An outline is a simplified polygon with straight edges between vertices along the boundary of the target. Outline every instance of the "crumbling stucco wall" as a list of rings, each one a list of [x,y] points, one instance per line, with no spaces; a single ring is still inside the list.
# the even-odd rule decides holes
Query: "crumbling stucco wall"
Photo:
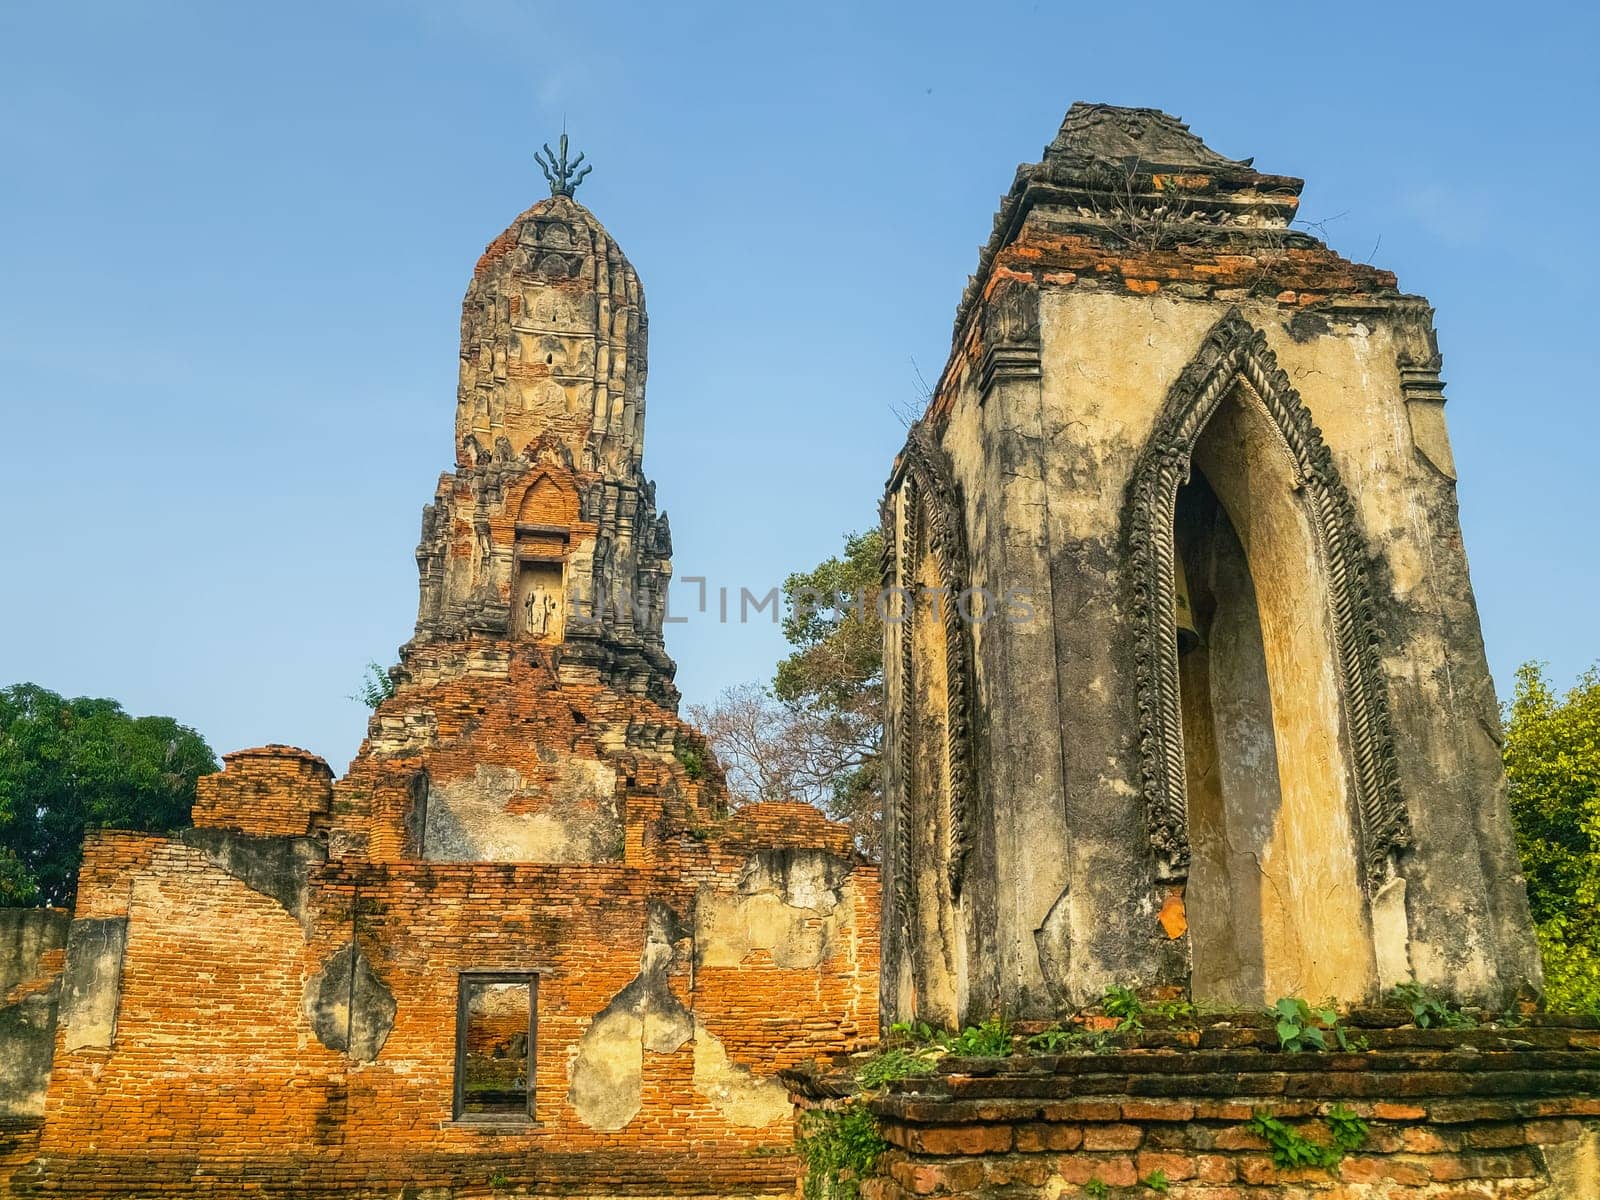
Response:
[[[177,1185],[156,1145],[188,1164],[224,1153],[278,1171],[311,1161],[331,1179],[416,1179],[482,1155],[486,1174],[516,1175],[515,1158],[572,1180],[614,1177],[618,1189],[681,1176],[686,1161],[759,1194],[790,1144],[789,1106],[776,1070],[857,1045],[876,1034],[876,871],[851,858],[848,833],[803,805],[755,806],[656,851],[677,856],[648,870],[616,864],[389,862],[303,858],[286,841],[212,830],[201,840],[100,832],[89,841],[80,893],[84,930],[126,929],[118,972],[98,969],[104,955],[85,955],[84,1029],[103,1044],[60,1050],[40,1149],[52,1178],[108,1171],[152,1190]],[[464,973],[487,971],[537,975],[533,1055],[534,1123],[462,1121],[452,1120],[458,987]],[[99,1158],[89,1163],[78,1148],[93,1142]]]
[[[674,1055],[694,1036],[695,1026],[690,1012],[672,989],[669,974],[680,957],[679,947],[691,935],[679,916],[666,905],[653,901],[648,904],[645,942],[637,976],[600,1011],[578,1041],[569,1066],[570,1085],[566,1098],[583,1123],[594,1129],[613,1130],[624,1128],[638,1115],[643,1103],[645,1054]]]
[[[70,917],[61,909],[32,908],[28,909],[0,909],[0,1119],[26,1119],[42,1117],[51,1068],[60,993],[60,981]]]
[[[67,957],[59,1041],[41,1153],[73,1152],[90,1141],[108,1152],[157,1140],[202,1139],[244,1151],[296,1136],[314,1144],[319,1108],[296,1100],[325,1096],[345,1057],[321,1046],[301,1004],[307,982],[330,951],[309,943],[307,926],[283,901],[301,894],[292,880],[264,891],[275,840],[231,835],[229,855],[249,881],[216,864],[214,850],[188,846],[181,840],[102,831],[89,838]],[[157,1117],[131,1119],[124,1102]]]
[[[63,1046],[66,1051],[88,1048],[105,1050],[113,1044],[121,996],[121,980],[127,936],[127,921],[125,917],[82,917],[73,921],[69,931],[62,987],[61,1022],[65,1031]]]
[[[782,969],[814,969],[831,953],[841,922],[850,919],[841,904],[850,866],[824,850],[795,849],[755,853],[746,860],[733,890],[710,884],[701,886],[695,908],[694,948],[697,962],[701,967],[737,967],[756,955]]]
[[[1082,1001],[1114,982],[1155,981],[1187,966],[1172,956],[1161,928],[1138,761],[1135,662],[1123,605],[1131,584],[1123,538],[1128,483],[1165,395],[1227,306],[1172,297],[1048,286],[1039,290],[1042,374],[1036,404],[1007,409],[1004,392],[983,404],[959,389],[941,438],[966,495],[976,582],[1028,589],[1053,625],[1046,643],[1035,626],[992,623],[978,631],[977,673],[993,764],[1022,782],[1009,793],[986,788],[987,838],[1002,856],[1004,886],[980,883],[962,902],[969,937],[999,946],[996,996],[1018,998],[1021,1011],[1046,1012],[1052,996]],[[1384,674],[1417,845],[1402,861],[1406,915],[1402,946],[1389,920],[1383,946],[1367,942],[1366,959],[1384,964],[1385,984],[1401,972],[1465,997],[1497,996],[1539,976],[1505,806],[1495,735],[1493,697],[1462,556],[1452,482],[1433,465],[1441,450],[1416,451],[1399,362],[1423,355],[1430,329],[1416,304],[1310,318],[1268,302],[1240,307],[1268,344],[1322,431],[1351,495],[1377,592]],[[1042,853],[1032,809],[1039,804],[1062,813],[1064,854]],[[1338,967],[1333,993],[1356,999],[1371,992],[1376,975]],[[1043,553],[1012,552],[1017,537],[985,537],[983,529],[1031,524]],[[1046,499],[995,486],[996,474],[1042,480]],[[1003,683],[1034,670],[1053,687],[1017,690]],[[1304,747],[1281,742],[1285,761],[1304,761]],[[982,977],[974,977],[974,1005],[983,1003]],[[1319,855],[1316,830],[1301,857]]]
[[[38,1192],[352,1194],[479,1196],[502,1185],[594,1195],[775,1196],[792,1190],[791,1131],[777,1069],[852,1049],[876,1032],[876,871],[855,856],[849,832],[803,804],[750,805],[734,815],[702,736],[681,721],[662,629],[672,539],[641,466],[646,321],[641,286],[614,241],[570,195],[555,195],[522,213],[480,258],[464,305],[454,464],[422,515],[419,618],[351,770],[338,782],[316,757],[282,746],[244,753],[202,786],[196,829],[168,838],[102,832],[89,839],[78,914],[117,954],[83,955],[72,1047],[59,1051],[38,1158],[24,1167]],[[530,1122],[514,1100],[458,1120],[454,1107],[458,999],[487,970],[532,1002]],[[548,592],[560,586],[600,605],[592,620],[525,606],[513,583],[523,571]],[[697,963],[692,943],[706,898],[709,960]]]
[[[586,1126],[603,1130],[626,1128],[638,1115],[644,1102],[647,1068],[653,1056],[691,1055],[693,1093],[733,1127],[770,1130],[788,1122],[790,1112],[785,1089],[773,1076],[790,1059],[774,1060],[761,1035],[794,1034],[794,1018],[768,1008],[769,987],[807,989],[826,1005],[820,979],[856,957],[860,887],[849,862],[826,850],[796,847],[748,853],[733,876],[698,886],[690,925],[660,902],[651,902],[639,974],[609,1000],[580,1037],[568,1065],[568,1101]],[[683,987],[691,961],[698,977],[742,976],[746,988],[732,1012],[720,1004],[698,1005],[698,988],[686,998],[697,1003],[693,1012],[673,986]],[[739,1025],[752,1018],[761,1023],[755,1031]]]
[[[353,940],[337,949],[305,984],[301,1007],[318,1040],[327,1048],[346,1053],[356,1062],[369,1062],[377,1057],[393,1025],[396,1009],[393,993],[375,973],[358,943]]]

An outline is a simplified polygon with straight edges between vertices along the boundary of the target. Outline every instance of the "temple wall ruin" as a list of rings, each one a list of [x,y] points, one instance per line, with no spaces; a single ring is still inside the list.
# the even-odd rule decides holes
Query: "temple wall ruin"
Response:
[[[855,860],[847,837],[800,804],[749,808],[657,855],[654,864],[356,862],[287,856],[296,839],[229,833],[227,849],[126,832],[95,834],[87,847],[76,923],[114,923],[125,932],[113,965],[56,1032],[55,1065],[37,1158],[11,1181],[19,1196],[45,1189],[96,1195],[154,1187],[226,1191],[244,1175],[277,1172],[310,1195],[431,1178],[468,1195],[492,1176],[532,1183],[613,1171],[618,1188],[647,1185],[667,1194],[759,1195],[777,1191],[792,1174],[790,1106],[774,1072],[876,1036],[876,872]],[[452,1113],[459,979],[497,972],[537,977],[532,1121],[474,1122]],[[708,1177],[690,1164],[720,1163]]]
[[[1529,971],[1527,943],[1503,947],[1495,909],[1432,908],[1427,892],[1436,875],[1469,895],[1500,896],[1499,907],[1520,908],[1502,872],[1512,854],[1500,787],[1492,688],[1475,619],[1446,598],[1466,577],[1452,487],[1414,441],[1397,361],[1426,353],[1415,312],[1389,316],[1368,311],[1342,319],[1318,318],[1316,337],[1296,336],[1306,325],[1296,309],[1273,304],[1239,309],[1260,330],[1316,420],[1355,500],[1367,548],[1387,586],[1378,596],[1387,639],[1383,663],[1401,741],[1413,751],[1402,759],[1407,793],[1428,796],[1427,812],[1412,811],[1420,845],[1433,847],[1431,861],[1406,880],[1412,924],[1405,961],[1423,982],[1482,996],[1500,985],[1493,964],[1506,949]],[[1060,697],[1134,695],[1133,665],[1117,641],[1104,637],[1105,598],[1123,594],[1122,510],[1134,463],[1151,432],[1160,399],[1203,341],[1219,311],[1214,303],[1064,287],[1041,288],[1042,380],[1037,447],[1051,447],[1031,465],[1046,493],[1044,535],[1055,570],[1028,578],[998,540],[975,535],[974,577],[1048,596],[1056,621],[1054,645],[1017,639],[1049,664],[1035,664]],[[1158,951],[1129,955],[1124,947],[1151,929],[1149,893],[1136,884],[1138,865],[1118,863],[1122,848],[1142,844],[1138,762],[1126,740],[1130,713],[1109,704],[1100,716],[1080,705],[1059,713],[1049,690],[1034,696],[1008,692],[1004,702],[1029,705],[1045,727],[1071,729],[1061,760],[1068,823],[1077,833],[1068,872],[1098,911],[1123,914],[1110,926],[1084,921],[1080,941],[1062,957],[1077,965],[1060,984],[1073,996],[1092,996],[1117,978],[1160,971]],[[997,442],[981,426],[993,407],[954,405],[944,437],[959,475]],[[1018,865],[1010,891],[1018,933],[1042,927],[1064,888],[1052,876],[1030,893],[1025,881],[1034,868]],[[979,670],[1011,651],[1013,629],[986,627]],[[986,521],[1027,525],[1040,514],[1031,496],[1014,516],[992,495]],[[1450,852],[1445,829],[1486,827],[1487,846]],[[1282,979],[1279,991],[1322,995],[1321,979]],[[1055,345],[1071,356],[1073,370],[1049,370]],[[1503,818],[1497,826],[1480,811],[1485,793]],[[985,488],[982,477],[960,479],[969,496]],[[1155,325],[1164,336],[1147,347],[1143,332]],[[1029,946],[1014,934],[1023,958]]]

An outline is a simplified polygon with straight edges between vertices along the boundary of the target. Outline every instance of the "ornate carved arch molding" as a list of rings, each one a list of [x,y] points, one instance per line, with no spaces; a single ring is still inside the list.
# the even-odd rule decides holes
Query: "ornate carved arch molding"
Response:
[[[887,874],[885,935],[908,933],[906,926],[910,908],[910,881],[907,842],[911,814],[910,787],[912,764],[907,707],[912,647],[909,628],[902,616],[901,622],[886,627],[894,636],[885,638],[885,684],[887,690],[889,661],[894,660],[900,692],[893,710],[886,712],[884,752],[894,752],[894,774],[885,773],[885,779],[893,783],[892,795],[886,787],[886,839],[884,859]],[[908,557],[900,543],[901,515],[895,500],[895,480],[891,480],[888,492],[880,503],[881,559],[881,579],[884,595],[901,586],[901,565]]]
[[[1190,855],[1174,605],[1174,516],[1178,488],[1189,478],[1194,445],[1219,405],[1241,378],[1256,392],[1285,444],[1324,559],[1338,672],[1351,749],[1363,868],[1369,888],[1383,878],[1391,851],[1409,844],[1409,821],[1400,791],[1391,720],[1381,674],[1371,588],[1352,502],[1318,428],[1261,334],[1234,308],[1217,324],[1173,385],[1134,474],[1125,515],[1133,592],[1141,770],[1152,843],[1165,877],[1186,877]]]
[[[952,898],[959,896],[969,847],[973,782],[972,751],[972,659],[969,628],[957,600],[969,586],[970,573],[959,489],[948,459],[923,422],[912,425],[881,513],[884,538],[884,587],[903,589],[901,619],[894,630],[903,696],[894,715],[899,787],[894,798],[898,839],[903,842],[912,816],[913,751],[907,712],[909,689],[916,687],[913,647],[913,613],[941,613],[946,675],[946,756],[948,768],[946,875]],[[925,549],[932,553],[943,594],[941,601],[916,596],[914,576]],[[909,912],[911,870],[906,862],[895,863],[894,895],[900,917]],[[898,522],[892,498],[898,491],[904,519]]]

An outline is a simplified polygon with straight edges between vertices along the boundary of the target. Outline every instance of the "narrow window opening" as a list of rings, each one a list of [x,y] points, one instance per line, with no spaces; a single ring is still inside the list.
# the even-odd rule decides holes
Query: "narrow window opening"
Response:
[[[455,1077],[454,1117],[458,1120],[532,1120],[535,1114],[534,1074],[536,1026],[537,975],[521,973],[463,973],[459,978]]]

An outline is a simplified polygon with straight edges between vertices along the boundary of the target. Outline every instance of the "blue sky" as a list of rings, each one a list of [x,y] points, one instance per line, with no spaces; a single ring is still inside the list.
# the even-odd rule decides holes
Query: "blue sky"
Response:
[[[412,629],[419,514],[451,452],[460,299],[477,253],[546,187],[530,155],[563,124],[596,168],[579,194],[617,237],[644,278],[652,321],[646,466],[673,521],[676,571],[761,591],[836,549],[842,532],[868,525],[908,407],[944,362],[955,302],[1017,163],[1036,160],[1073,99],[1158,106],[1183,116],[1218,151],[1309,180],[1302,209],[1346,255],[1388,267],[1437,306],[1467,543],[1492,664],[1504,696],[1518,661],[1544,658],[1563,684],[1600,655],[1595,314],[1596,20],[1592,6],[1149,4],[552,4],[494,0],[249,5],[8,1],[0,10],[0,472],[7,494],[0,614],[0,679],[110,697],[196,725],[219,751],[273,740],[301,744],[343,768],[364,732],[366,711],[348,699],[368,658],[388,664]],[[694,621],[668,634],[689,701],[769,673],[783,645],[774,627]]]

